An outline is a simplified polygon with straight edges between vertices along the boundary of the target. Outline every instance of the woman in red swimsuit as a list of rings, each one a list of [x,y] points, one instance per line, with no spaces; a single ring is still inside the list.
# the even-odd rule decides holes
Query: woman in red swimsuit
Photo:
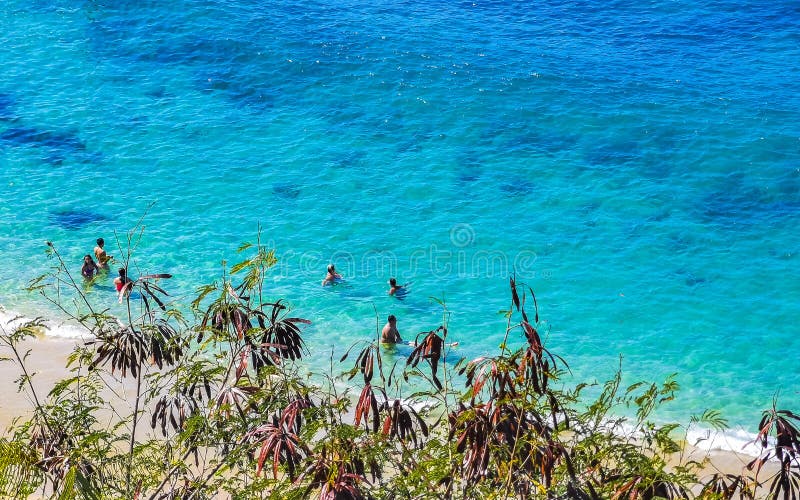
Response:
[[[127,277],[125,268],[121,268],[118,270],[119,276],[114,279],[114,284],[117,292],[122,292],[126,285],[132,281]],[[122,293],[119,294],[122,296]]]

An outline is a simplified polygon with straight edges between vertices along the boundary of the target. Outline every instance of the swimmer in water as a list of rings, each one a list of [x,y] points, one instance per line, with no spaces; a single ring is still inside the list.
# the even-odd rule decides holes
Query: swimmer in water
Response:
[[[381,343],[393,344],[402,343],[403,341],[400,335],[396,325],[397,320],[394,315],[389,315],[388,318],[387,324],[383,327],[381,335]]]
[[[398,298],[403,298],[407,292],[406,285],[398,285],[395,278],[391,278],[389,281],[390,288],[387,294],[391,296],[395,296]]]
[[[341,274],[336,273],[335,268],[333,264],[329,264],[327,268],[327,273],[326,277],[322,280],[322,286],[332,285],[336,283],[337,280],[341,280],[342,278]]]
[[[86,280],[91,280],[99,270],[98,266],[91,257],[88,253],[84,258],[83,263],[81,270],[81,274]]]

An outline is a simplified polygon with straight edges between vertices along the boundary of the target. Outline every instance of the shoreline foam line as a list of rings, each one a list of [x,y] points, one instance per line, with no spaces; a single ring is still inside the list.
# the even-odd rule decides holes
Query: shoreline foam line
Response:
[[[694,447],[706,451],[721,451],[732,452],[756,458],[761,455],[761,448],[755,442],[757,434],[751,433],[741,428],[733,428],[722,431],[718,431],[706,428],[698,428],[694,426],[690,426],[687,435],[687,442]],[[775,443],[774,439],[770,437],[768,443],[770,447],[774,447]],[[769,461],[776,461],[774,457]]]
[[[91,333],[87,329],[80,325],[49,319],[44,319],[41,335],[47,338],[59,339],[70,339],[74,340],[78,339],[83,340],[91,338]],[[32,317],[9,310],[0,304],[0,326],[7,331],[33,319]]]

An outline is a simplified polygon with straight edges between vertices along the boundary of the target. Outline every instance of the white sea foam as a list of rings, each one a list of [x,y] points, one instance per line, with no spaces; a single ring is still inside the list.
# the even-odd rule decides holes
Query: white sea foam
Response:
[[[740,428],[736,429],[730,429],[723,431],[719,431],[703,428],[697,428],[692,425],[687,433],[687,440],[691,445],[703,450],[714,451],[730,451],[754,457],[761,455],[761,448],[755,441],[757,435]],[[768,444],[771,448],[775,443],[773,438],[768,438]]]
[[[48,337],[72,339],[87,339],[91,337],[91,333],[85,328],[77,324],[74,324],[52,320],[45,320],[43,323],[43,334]],[[7,331],[19,326],[24,323],[31,320],[32,318],[4,308],[0,305],[0,327]]]
[[[740,428],[721,431],[690,425],[686,435],[686,442],[697,449],[710,452],[715,451],[733,452],[753,457],[761,455],[762,449],[755,441],[757,435]],[[628,422],[610,424],[605,430],[625,436],[638,438],[642,435],[634,430],[633,425]],[[768,440],[768,447],[774,447],[775,441],[771,436]]]

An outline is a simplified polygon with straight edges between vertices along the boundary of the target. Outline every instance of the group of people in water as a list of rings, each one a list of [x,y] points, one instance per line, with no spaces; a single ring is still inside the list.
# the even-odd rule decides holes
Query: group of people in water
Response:
[[[84,256],[81,274],[87,281],[91,281],[102,273],[109,272],[109,263],[113,261],[113,257],[107,254],[104,248],[104,239],[99,237],[96,241],[97,245],[94,249],[95,261],[89,253]],[[397,318],[393,315],[389,315],[386,324],[382,329],[381,338],[381,343],[394,344],[404,343],[397,328]],[[121,300],[124,294],[128,291],[126,285],[131,282],[124,267],[120,267],[118,271],[118,275],[113,282]],[[334,265],[330,264],[327,268],[327,273],[322,282],[322,286],[332,285],[343,282],[342,276],[336,270]],[[388,295],[403,298],[407,292],[407,285],[398,285],[395,278],[391,278],[388,282],[389,286]]]
[[[92,280],[102,273],[106,273],[109,269],[109,263],[113,261],[113,257],[107,254],[104,248],[104,238],[98,238],[94,249],[95,261],[89,253],[84,256],[83,263],[81,270],[81,275],[88,281]],[[120,294],[120,298],[123,296],[125,285],[132,281],[127,277],[127,272],[125,268],[118,268],[118,275],[114,280],[115,289]]]
[[[405,343],[401,337],[397,327],[397,318],[390,314],[387,319],[387,323],[383,328],[381,334],[381,342],[388,344],[396,344]],[[322,281],[322,286],[334,285],[344,281],[342,276],[336,272],[334,264],[327,265],[327,273],[325,277]],[[409,289],[406,288],[408,284],[398,286],[396,278],[390,278],[388,282],[390,287],[388,291],[388,295],[403,299]]]

